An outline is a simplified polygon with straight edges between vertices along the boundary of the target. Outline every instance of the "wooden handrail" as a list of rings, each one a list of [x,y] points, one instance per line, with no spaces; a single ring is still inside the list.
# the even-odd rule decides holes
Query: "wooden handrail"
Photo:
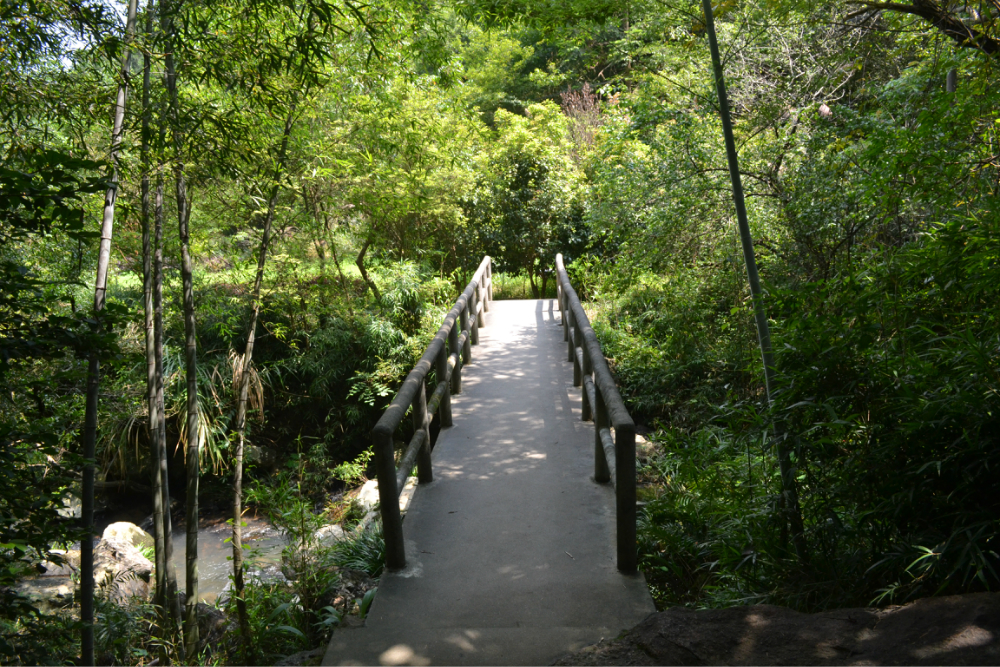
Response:
[[[636,573],[638,564],[636,534],[637,511],[635,426],[624,404],[594,331],[566,272],[562,255],[556,255],[557,290],[564,331],[564,340],[568,342],[568,360],[574,364],[574,386],[582,386],[583,401],[582,420],[594,420],[595,480],[602,483],[611,482],[615,489],[616,499],[616,524],[617,568],[624,573]]]
[[[437,333],[372,431],[373,450],[375,455],[380,506],[384,532],[386,567],[390,570],[403,569],[406,565],[399,498],[407,477],[415,464],[418,469],[418,483],[432,482],[430,422],[434,412],[438,412],[442,429],[452,425],[451,394],[461,392],[461,367],[471,361],[471,345],[478,344],[479,328],[485,325],[484,315],[493,299],[491,257],[485,256],[473,278],[447,315]],[[394,434],[411,406],[414,432],[397,469],[394,461]],[[428,401],[425,379],[433,366],[437,383]]]

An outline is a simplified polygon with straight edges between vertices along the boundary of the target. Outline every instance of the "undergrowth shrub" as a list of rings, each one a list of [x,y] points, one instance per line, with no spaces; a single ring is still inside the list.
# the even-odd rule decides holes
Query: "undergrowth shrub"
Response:
[[[611,278],[589,278],[595,282],[591,320],[610,365],[619,380],[624,398],[640,421],[651,423],[659,420],[676,424],[695,424],[712,415],[711,405],[748,392],[758,374],[748,364],[747,350],[753,350],[752,329],[745,324],[746,313],[739,286],[734,284],[732,272],[719,274],[719,265],[707,264],[677,271],[667,276],[644,274],[628,285],[619,285]]]
[[[59,613],[43,614],[26,598],[9,589],[0,589],[0,657],[5,665],[33,665],[64,664],[78,655],[79,647],[79,623],[68,614]]]
[[[1000,586],[1000,487],[993,472],[1000,463],[1000,337],[997,333],[1000,274],[1000,229],[995,222],[966,221],[943,226],[905,251],[873,257],[869,272],[780,293],[778,303],[784,316],[779,364],[784,378],[778,404],[793,432],[799,435],[798,454],[805,477],[805,510],[812,518],[811,543],[830,560],[848,544],[866,551],[864,579],[879,591],[879,600],[900,601],[924,595],[994,589]]]
[[[650,486],[640,525],[641,559],[660,605],[716,606],[761,600],[807,610],[905,601],[927,595],[993,590],[1000,587],[1000,486],[994,472],[1000,464],[1000,310],[1000,231],[995,220],[969,220],[939,226],[911,245],[870,254],[861,271],[772,289],[769,295],[778,377],[773,407],[765,409],[751,315],[741,303],[727,309],[725,281],[695,268],[621,287],[598,281],[593,310],[596,330],[631,410],[654,425],[661,452],[642,473]],[[776,437],[788,438],[802,509],[810,560],[801,564],[790,551],[773,447]]]
[[[338,541],[331,548],[331,561],[341,567],[345,567],[365,572],[369,577],[376,578],[380,576],[384,567],[385,555],[385,546],[382,526],[380,517],[366,524],[361,530],[353,531],[348,539]]]
[[[329,639],[329,634],[340,622],[344,611],[334,607],[334,601],[340,589],[343,570],[359,570],[374,579],[381,574],[384,561],[384,541],[380,519],[376,519],[363,525],[357,525],[341,538],[331,543],[320,542],[316,532],[330,521],[328,507],[317,499],[322,497],[325,482],[335,470],[357,482],[362,474],[360,468],[368,458],[364,453],[349,465],[332,466],[332,462],[322,456],[322,443],[288,457],[284,467],[268,480],[257,480],[250,484],[246,495],[288,539],[288,545],[283,549],[281,569],[288,582],[253,575],[248,578],[245,597],[250,613],[254,647],[258,653],[255,658],[269,665],[277,657],[313,647]],[[248,569],[255,569],[253,551],[248,549]]]

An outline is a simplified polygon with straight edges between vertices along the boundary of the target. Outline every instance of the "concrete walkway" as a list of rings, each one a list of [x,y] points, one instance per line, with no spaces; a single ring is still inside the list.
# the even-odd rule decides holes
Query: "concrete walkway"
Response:
[[[615,569],[613,488],[593,482],[593,425],[580,421],[580,389],[572,387],[572,367],[567,358],[556,300],[494,301],[471,364],[463,370],[463,394],[453,397],[454,427],[443,430],[433,451],[434,483],[418,486],[403,523],[408,569],[384,575],[364,628],[335,630],[323,665],[369,664],[546,665],[565,654],[634,626],[655,609],[642,575],[624,576]]]

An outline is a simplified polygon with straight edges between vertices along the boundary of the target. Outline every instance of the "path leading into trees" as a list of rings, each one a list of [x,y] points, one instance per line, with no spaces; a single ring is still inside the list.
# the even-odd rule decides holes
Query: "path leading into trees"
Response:
[[[408,569],[383,575],[365,627],[335,630],[323,665],[380,664],[545,665],[566,653],[630,629],[655,609],[642,575],[625,576],[615,568],[614,489],[593,482],[593,425],[580,421],[581,390],[572,386],[572,365],[568,362],[556,300],[493,301],[472,363],[463,370],[463,394],[453,396],[454,427],[442,431],[433,452],[434,482],[418,487],[403,522]]]

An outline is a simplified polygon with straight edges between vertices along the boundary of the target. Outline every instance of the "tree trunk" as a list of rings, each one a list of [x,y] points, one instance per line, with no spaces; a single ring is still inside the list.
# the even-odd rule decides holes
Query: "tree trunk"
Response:
[[[733,193],[744,256],[753,303],[764,370],[765,386],[769,404],[772,402],[775,371],[769,329],[748,221],[735,142],[711,4],[711,0],[702,0],[713,65],[713,70],[719,101],[729,168],[733,187]],[[787,443],[782,435],[775,439],[787,519],[790,524],[796,554],[801,564],[807,564],[808,558],[804,535],[804,530],[793,469]]]
[[[364,263],[364,258],[372,242],[369,237],[364,243],[356,259],[356,263],[363,279],[372,292],[376,300],[377,301],[381,301],[381,295],[376,285],[370,278],[366,270]]]
[[[532,263],[528,270],[529,281],[532,292],[533,298],[537,299],[541,298],[539,293],[539,289],[535,279],[535,269]]]
[[[93,632],[94,606],[93,549],[95,468],[93,462],[96,453],[97,421],[100,363],[99,354],[95,351],[89,355],[83,451],[86,462],[83,469],[81,511],[85,534],[81,542],[81,618],[82,622],[81,649],[82,664],[94,664],[94,639]],[[104,309],[114,218],[114,208],[117,196],[119,179],[119,152],[124,133],[124,118],[131,61],[131,45],[135,32],[137,0],[128,3],[125,44],[115,105],[110,151],[112,167],[112,179],[105,196],[94,296],[94,312],[97,331],[103,329],[101,313]]]
[[[923,18],[949,38],[959,47],[977,49],[993,57],[1000,55],[1000,40],[989,34],[988,30],[978,29],[971,23],[966,23],[960,13],[961,3],[939,3],[934,0],[911,0],[910,4],[895,1],[887,2],[872,0],[854,0],[853,4],[861,5],[863,9],[850,15],[854,16],[861,13],[876,11],[893,11],[911,14]]]
[[[147,50],[143,55],[143,79],[141,137],[141,208],[144,306],[145,324],[145,346],[147,373],[147,398],[148,420],[147,428],[151,452],[151,456],[154,544],[155,590],[154,604],[161,609],[161,633],[166,629],[166,571],[163,518],[163,479],[160,465],[159,438],[159,418],[156,390],[157,379],[156,340],[153,290],[153,265],[150,226],[150,159],[149,154],[151,57]],[[151,38],[153,31],[153,1],[147,3],[146,34]]]
[[[181,261],[183,304],[185,330],[186,401],[187,405],[186,426],[187,441],[186,459],[186,587],[184,632],[186,653],[193,661],[199,640],[199,630],[197,621],[198,583],[198,534],[200,466],[200,447],[195,306],[193,292],[193,264],[190,252],[188,223],[190,211],[187,201],[186,185],[182,165],[177,169],[176,188],[176,197],[178,204],[178,229],[181,248]]]
[[[279,180],[284,167],[289,136],[292,126],[296,106],[293,102],[285,122],[278,159],[263,228],[257,268],[252,294],[252,311],[245,351],[239,374],[239,394],[236,419],[237,442],[234,466],[234,486],[233,534],[232,541],[235,596],[246,664],[251,664],[254,650],[246,605],[243,595],[244,585],[241,520],[242,514],[242,479],[246,417],[253,349],[255,341],[255,331],[260,309],[260,296],[271,232],[279,190]]]
[[[322,212],[324,223],[324,228],[327,233],[327,237],[330,241],[330,249],[342,288],[346,294],[348,287],[347,281],[342,269],[337,251],[336,240],[332,233],[329,214],[322,205],[321,203],[318,203],[318,209]]]
[[[157,443],[162,482],[162,496],[166,578],[166,608],[172,619],[172,627],[176,628],[180,626],[182,615],[177,590],[176,572],[172,564],[173,550],[171,499],[169,494],[168,455],[165,422],[164,387],[163,376],[163,257],[163,200],[164,186],[162,174],[163,164],[161,163],[158,170],[154,211],[154,242],[153,289],[156,378],[156,406],[160,418],[158,424]],[[165,143],[163,139],[164,128],[161,127],[161,147]],[[184,657],[183,645],[179,654]]]
[[[185,653],[188,661],[195,660],[197,647],[200,639],[197,618],[198,586],[198,537],[200,462],[200,443],[197,380],[197,355],[195,310],[193,290],[193,264],[189,247],[189,222],[190,208],[187,197],[182,134],[180,119],[176,69],[173,51],[176,47],[172,13],[177,8],[171,7],[161,12],[161,26],[166,40],[165,73],[170,111],[172,141],[174,152],[174,166],[178,230],[181,254],[182,291],[185,331],[185,351],[187,416],[186,431],[188,442],[186,457],[186,579],[184,637]]]

